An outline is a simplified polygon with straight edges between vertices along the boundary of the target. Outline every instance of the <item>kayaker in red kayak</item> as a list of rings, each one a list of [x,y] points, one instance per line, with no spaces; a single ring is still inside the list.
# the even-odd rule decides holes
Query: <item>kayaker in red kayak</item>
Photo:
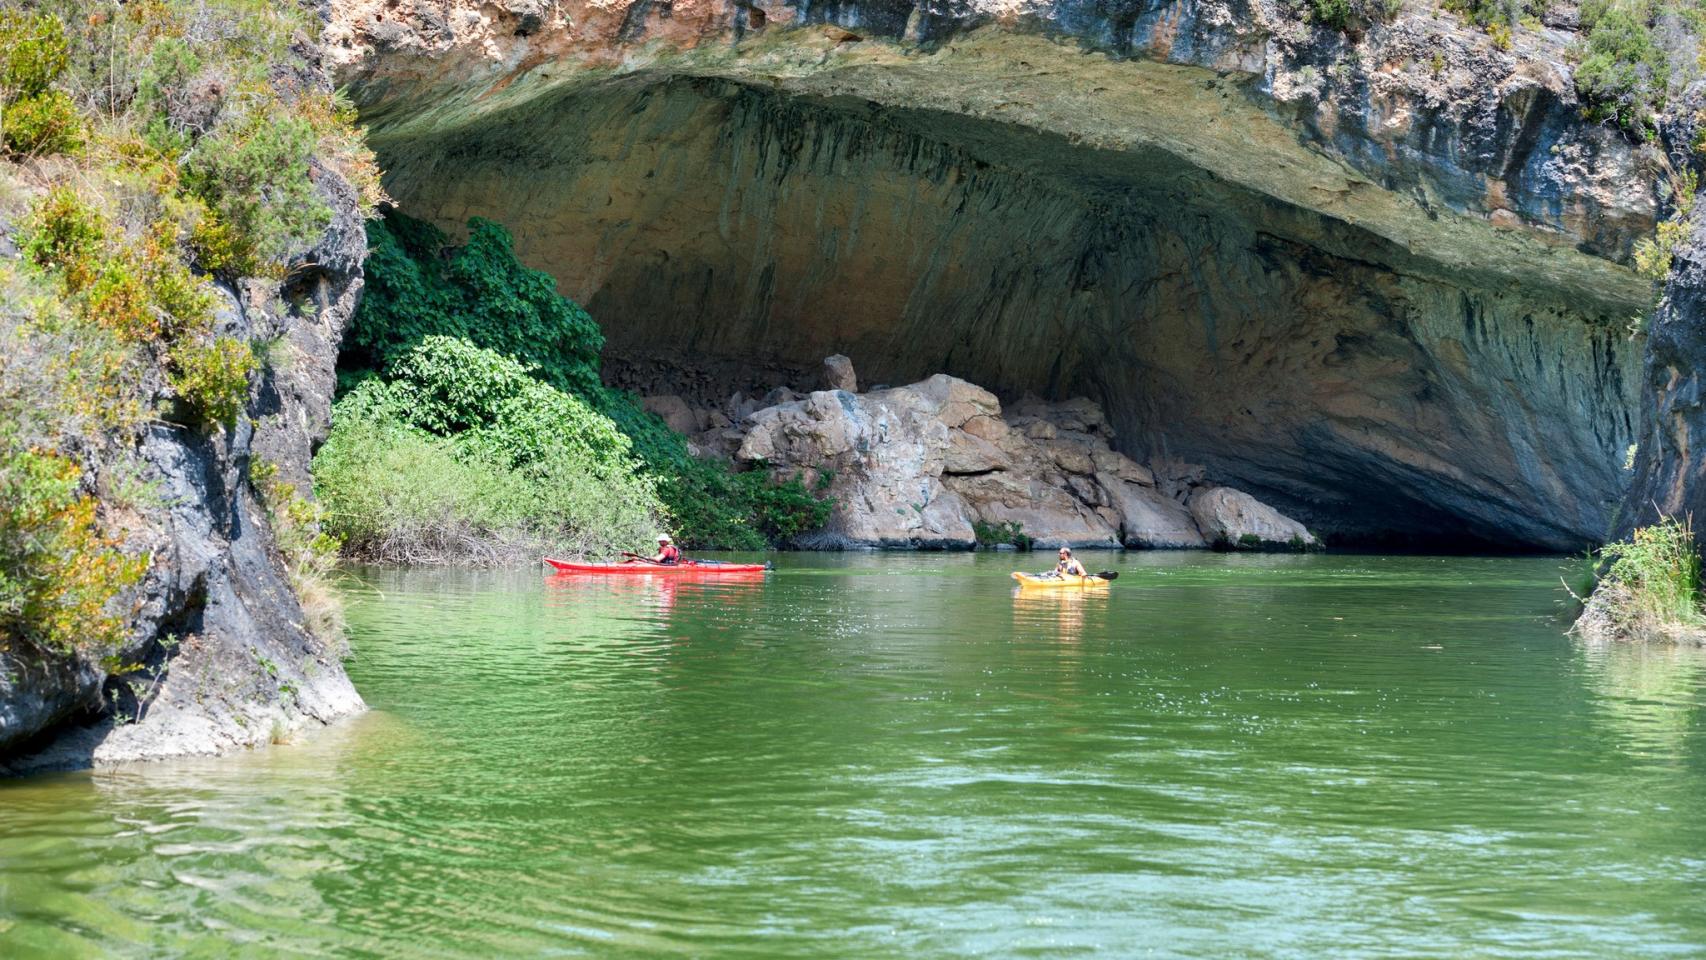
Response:
[[[667,534],[659,534],[657,538],[659,546],[658,553],[649,560],[654,563],[665,565],[676,565],[680,559],[680,552]]]

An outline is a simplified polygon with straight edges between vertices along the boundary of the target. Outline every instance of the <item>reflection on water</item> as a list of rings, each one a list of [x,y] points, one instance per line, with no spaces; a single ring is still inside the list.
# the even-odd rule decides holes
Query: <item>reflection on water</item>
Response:
[[[1581,656],[1596,692],[1595,705],[1607,735],[1618,739],[1632,755],[1653,759],[1684,760],[1689,736],[1698,735],[1700,695],[1706,673],[1706,650],[1699,647],[1592,643],[1582,645]]]
[[[1697,650],[1580,647],[1548,620],[1555,568],[1550,560],[1129,554],[1108,592],[1013,592],[1010,556],[790,556],[766,579],[548,577],[535,572],[375,572],[353,599],[354,677],[375,712],[298,744],[253,754],[0,783],[0,956],[663,956],[1454,956],[1618,957],[1706,953],[1705,668]]]

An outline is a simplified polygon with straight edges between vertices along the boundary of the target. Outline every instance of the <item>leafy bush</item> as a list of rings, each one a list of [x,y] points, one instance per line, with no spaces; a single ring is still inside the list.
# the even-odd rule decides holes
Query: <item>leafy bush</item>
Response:
[[[74,104],[66,94],[55,90],[0,106],[0,122],[3,126],[5,149],[17,154],[75,153],[83,144],[82,122]]]
[[[379,562],[430,563],[456,562],[493,563],[536,558],[543,553],[608,554],[647,542],[659,523],[655,499],[647,483],[635,474],[598,479],[579,462],[559,455],[521,469],[439,437],[387,420],[354,415],[340,403],[332,432],[314,460],[315,493],[325,506],[327,531],[343,539],[348,555]]]
[[[1596,554],[1603,571],[1577,627],[1599,636],[1633,639],[1674,638],[1706,628],[1701,605],[1701,560],[1688,519],[1665,518],[1652,525],[1636,529],[1629,539],[1608,544]]]
[[[772,543],[786,543],[801,535],[821,528],[829,518],[833,504],[807,490],[802,478],[796,476],[779,481],[772,479],[764,469],[756,469],[733,475],[739,502],[754,520],[760,534]],[[819,485],[820,490],[827,487],[828,474]]]
[[[68,458],[8,444],[0,452],[0,639],[17,636],[45,651],[62,654],[117,645],[123,637],[125,617],[109,609],[118,593],[137,582],[146,566],[146,558],[127,558],[118,549],[118,542],[99,533],[94,498],[79,492],[80,471]]]
[[[463,247],[447,248],[445,235],[430,225],[394,212],[369,224],[370,251],[363,302],[352,321],[340,362],[346,387],[382,368],[404,380],[423,380],[410,370],[424,362],[444,367],[428,377],[444,395],[400,399],[392,394],[354,388],[351,404],[371,404],[380,398],[419,410],[397,415],[404,422],[443,435],[472,429],[461,444],[481,447],[484,459],[524,462],[559,423],[585,424],[580,414],[557,412],[553,401],[533,392],[498,419],[492,393],[514,398],[531,389],[523,382],[536,378],[557,389],[558,396],[583,402],[619,430],[621,458],[637,457],[685,548],[761,549],[823,523],[831,507],[796,482],[775,483],[765,475],[733,474],[725,464],[697,460],[688,453],[685,439],[643,408],[632,395],[605,387],[598,381],[602,333],[582,308],[556,293],[550,276],[517,262],[509,234],[500,225],[477,219],[470,221],[470,239]],[[597,432],[582,439],[582,453],[618,448],[614,439]],[[410,352],[434,336],[449,337],[462,347],[440,346],[426,355]],[[504,424],[473,429],[473,423],[498,423]]]
[[[1030,550],[1033,546],[1033,538],[1024,533],[1022,525],[1015,521],[1011,521],[991,524],[981,521],[973,521],[973,528],[976,541],[980,546],[1012,545],[1021,550]]]
[[[1576,89],[1586,105],[1584,112],[1589,119],[1616,122],[1642,139],[1649,135],[1655,114],[1664,102],[1671,66],[1662,50],[1655,44],[1647,19],[1649,12],[1620,5],[1601,5],[1599,9],[1584,9],[1583,22],[1589,24],[1575,76]]]
[[[578,462],[595,478],[606,479],[634,472],[630,441],[612,421],[581,400],[535,379],[528,368],[508,357],[447,336],[429,336],[398,358],[388,371],[389,383],[371,379],[356,389],[340,407],[379,415],[439,437],[454,437],[459,445],[484,460],[503,461],[518,467],[568,458]]]
[[[94,281],[108,228],[101,213],[86,202],[69,186],[62,185],[51,189],[37,205],[24,226],[23,252],[36,264],[60,275],[67,294],[76,294]]]
[[[185,182],[215,215],[226,239],[218,259],[224,272],[237,275],[276,274],[291,257],[302,252],[330,221],[330,211],[315,190],[309,175],[309,162],[318,138],[306,120],[291,114],[285,105],[277,103],[224,119],[197,143],[185,167]]]
[[[1401,6],[1400,0],[1291,0],[1292,7],[1310,21],[1344,32],[1356,32],[1372,24],[1389,19],[1397,13]]]
[[[497,562],[549,550],[606,553],[646,542],[660,524],[664,511],[650,480],[640,474],[627,438],[611,421],[582,401],[533,378],[520,362],[460,340],[431,335],[396,359],[387,379],[369,378],[336,403],[333,434],[314,461],[316,491],[326,505],[329,530],[345,540],[351,554],[373,560],[413,562]]]
[[[228,337],[217,337],[206,343],[186,342],[175,346],[170,354],[170,381],[175,391],[195,411],[198,421],[207,425],[232,426],[246,403],[250,375],[258,365],[253,350],[247,342]]]
[[[456,338],[518,360],[534,368],[541,379],[559,389],[594,398],[601,390],[598,374],[603,335],[586,311],[557,293],[551,276],[523,265],[514,256],[511,237],[501,225],[477,217],[469,222],[469,240],[442,257],[447,238],[433,226],[393,212],[367,226],[370,249],[364,297],[345,337],[343,365],[378,370],[427,336],[440,335]]]
[[[14,99],[39,96],[64,72],[70,61],[70,51],[63,23],[57,17],[45,12],[27,13],[19,9],[0,10],[0,100],[8,102]]]
[[[1675,249],[1687,237],[1689,217],[1696,199],[1697,177],[1691,170],[1684,169],[1670,179],[1666,185],[1672,195],[1673,207],[1671,215],[1657,224],[1654,237],[1638,240],[1633,252],[1634,261],[1638,272],[1656,284],[1663,283],[1669,274]]]

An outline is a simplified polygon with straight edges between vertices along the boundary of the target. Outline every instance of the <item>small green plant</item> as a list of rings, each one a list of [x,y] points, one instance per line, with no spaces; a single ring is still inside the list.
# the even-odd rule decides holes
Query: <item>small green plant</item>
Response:
[[[1628,539],[1608,544],[1597,552],[1598,581],[1583,617],[1599,634],[1635,638],[1674,636],[1680,632],[1696,631],[1706,626],[1701,607],[1701,563],[1690,520],[1665,517],[1654,524],[1636,529]]]
[[[22,251],[32,262],[58,276],[67,294],[79,293],[94,282],[99,272],[99,260],[109,228],[103,216],[71,187],[62,184],[49,191],[36,206],[24,225]]]
[[[1694,206],[1698,184],[1697,176],[1692,170],[1685,168],[1674,173],[1666,182],[1667,191],[1671,194],[1672,211],[1670,215],[1658,223],[1654,237],[1641,239],[1635,246],[1633,254],[1637,272],[1656,283],[1662,283],[1668,276],[1676,247],[1687,237],[1688,220]]]
[[[1649,22],[1655,11],[1650,4],[1601,1],[1583,4],[1581,19],[1585,35],[1576,54],[1581,58],[1575,72],[1576,89],[1584,105],[1584,115],[1591,120],[1616,122],[1637,139],[1648,139],[1653,133],[1654,118],[1663,105],[1673,68],[1663,48],[1656,42]]]
[[[817,530],[827,522],[832,508],[832,502],[807,490],[801,478],[797,476],[774,481],[762,467],[735,475],[735,485],[760,534],[771,543],[785,544],[802,534]]]
[[[197,141],[185,169],[185,184],[214,214],[220,229],[217,260],[223,272],[234,275],[279,275],[288,259],[304,250],[308,241],[323,229],[332,215],[309,179],[309,160],[319,138],[306,120],[290,113],[283,105],[257,106],[221,122]],[[211,243],[205,228],[201,244]]]
[[[250,374],[258,367],[253,351],[246,342],[228,337],[218,337],[206,343],[187,342],[174,347],[170,353],[170,381],[175,391],[191,408],[201,424],[231,427],[247,401]]]
[[[54,16],[44,13],[30,14],[15,10],[0,11],[0,142],[9,153],[20,154],[73,152],[83,143],[82,120],[73,101],[64,92],[50,87],[65,71],[69,63],[69,48],[63,24]]]
[[[1022,525],[1015,521],[1009,521],[990,523],[980,520],[973,520],[974,538],[979,546],[1011,545],[1022,551],[1032,550],[1034,543],[1034,539],[1024,532]]]
[[[18,637],[48,652],[59,653],[115,647],[123,637],[126,618],[110,608],[118,594],[141,579],[147,559],[128,557],[120,551],[120,539],[103,534],[96,518],[96,500],[81,491],[79,467],[62,455],[11,446],[0,453],[0,637]]]
[[[81,117],[70,97],[60,91],[51,90],[39,95],[21,99],[0,106],[0,125],[3,129],[3,142],[6,150],[15,154],[41,154],[74,153],[83,147],[84,137]]]

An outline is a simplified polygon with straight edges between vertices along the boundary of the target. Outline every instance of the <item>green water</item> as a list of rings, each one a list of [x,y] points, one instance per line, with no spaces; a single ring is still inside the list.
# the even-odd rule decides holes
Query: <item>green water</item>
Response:
[[[537,573],[383,572],[354,591],[352,674],[374,712],[296,745],[234,757],[0,783],[0,956],[1109,957],[1593,957],[1706,955],[1706,663],[1696,651],[1587,648],[1563,636],[1554,615],[1557,561],[1340,556],[1090,555],[1123,573],[1107,596],[1013,596],[1005,571],[1040,559],[991,555],[783,556],[768,580],[736,583],[552,580]]]

